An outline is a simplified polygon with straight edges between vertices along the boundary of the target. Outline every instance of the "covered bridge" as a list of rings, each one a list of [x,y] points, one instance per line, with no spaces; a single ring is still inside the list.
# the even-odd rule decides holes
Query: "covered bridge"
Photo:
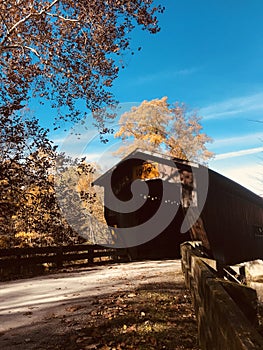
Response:
[[[108,225],[116,230],[116,241],[119,246],[126,247],[133,259],[152,258],[168,258],[179,257],[179,251],[180,243],[189,239],[201,241],[208,254],[222,264],[227,265],[235,264],[240,262],[263,258],[263,199],[242,186],[202,165],[156,153],[147,152],[136,149],[95,181],[93,185],[104,186],[104,213]]]

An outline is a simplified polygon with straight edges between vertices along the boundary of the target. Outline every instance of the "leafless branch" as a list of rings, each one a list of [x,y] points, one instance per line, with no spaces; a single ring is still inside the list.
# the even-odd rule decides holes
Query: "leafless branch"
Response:
[[[76,19],[66,18],[60,15],[56,14],[48,13],[49,12],[45,13],[49,16],[61,19],[64,21],[74,22],[78,22],[80,21]]]
[[[24,46],[24,48],[31,51],[32,52],[39,58],[41,57],[37,50],[28,46]]]
[[[31,47],[25,45],[21,45],[15,44],[13,45],[9,45],[2,48],[0,48],[0,52],[3,51],[8,51],[13,49],[17,49],[18,48],[23,50],[24,51],[26,49],[32,52],[39,58],[41,57],[39,53],[38,54],[37,50]]]

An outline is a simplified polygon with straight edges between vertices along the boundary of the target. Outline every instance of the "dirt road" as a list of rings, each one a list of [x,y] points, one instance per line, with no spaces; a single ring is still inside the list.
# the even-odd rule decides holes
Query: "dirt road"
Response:
[[[108,310],[114,299],[115,300],[113,316],[105,317],[108,319],[117,318],[116,310],[126,310],[130,309],[130,318],[132,310],[127,306],[127,302],[122,301],[122,306],[116,308],[121,296],[123,300],[136,300],[136,295],[138,303],[142,301],[140,293],[135,291],[143,286],[158,285],[162,289],[166,282],[167,292],[172,293],[177,288],[181,298],[186,298],[179,303],[188,303],[186,307],[191,308],[189,297],[185,295],[185,291],[180,260],[166,260],[164,261],[155,261],[135,262],[88,268],[77,271],[66,272],[52,275],[0,283],[0,349],[7,350],[26,349],[114,349],[114,346],[110,347],[102,342],[94,344],[93,341],[97,335],[89,336],[83,336],[83,328],[87,329],[87,324],[93,324],[93,331],[97,327],[103,314],[97,311],[102,308]],[[124,342],[118,349],[133,349]],[[133,348],[144,349],[153,349],[147,344]],[[82,337],[76,334],[82,331]],[[84,347],[83,338],[87,343]],[[185,350],[188,347],[178,347]],[[146,313],[142,311],[140,316]]]

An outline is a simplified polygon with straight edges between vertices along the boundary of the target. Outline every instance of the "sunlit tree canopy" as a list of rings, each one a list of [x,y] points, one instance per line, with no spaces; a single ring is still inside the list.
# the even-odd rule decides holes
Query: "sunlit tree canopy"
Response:
[[[123,143],[116,153],[123,156],[126,155],[136,148],[140,148],[150,151],[155,151],[164,152],[174,157],[202,162],[205,162],[214,155],[206,147],[206,143],[213,141],[202,131],[202,127],[200,123],[201,119],[195,112],[189,112],[184,104],[175,103],[174,105],[169,105],[167,97],[162,98],[149,101],[144,101],[138,106],[131,107],[131,110],[123,114],[119,121],[119,130],[115,133],[115,137],[122,139]]]

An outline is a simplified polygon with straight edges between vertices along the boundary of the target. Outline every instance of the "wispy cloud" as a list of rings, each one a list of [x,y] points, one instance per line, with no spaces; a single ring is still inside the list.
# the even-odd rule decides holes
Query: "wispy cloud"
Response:
[[[242,146],[246,145],[246,147],[252,146],[253,147],[263,143],[263,132],[260,132],[256,133],[251,133],[239,136],[229,137],[219,139],[215,139],[213,143],[210,147],[211,149],[220,148],[227,146],[227,147],[234,146]]]
[[[217,154],[215,157],[216,160],[223,159],[227,159],[237,157],[254,154],[258,153],[263,152],[263,147],[256,147],[258,148],[253,148],[249,149],[241,150],[230,152],[223,153],[221,154]]]
[[[262,119],[263,117],[263,93],[259,93],[253,95],[238,97],[212,104],[199,110],[200,115],[202,115],[205,120],[213,119],[217,119],[237,115],[241,113],[253,112],[258,111],[262,112]]]
[[[201,70],[201,68],[199,67],[191,67],[189,68],[185,68],[177,70],[171,71],[170,70],[160,71],[157,72],[152,74],[144,75],[137,79],[130,82],[130,85],[142,85],[159,81],[161,80],[162,81],[170,79],[178,78],[179,77],[191,75]]]

